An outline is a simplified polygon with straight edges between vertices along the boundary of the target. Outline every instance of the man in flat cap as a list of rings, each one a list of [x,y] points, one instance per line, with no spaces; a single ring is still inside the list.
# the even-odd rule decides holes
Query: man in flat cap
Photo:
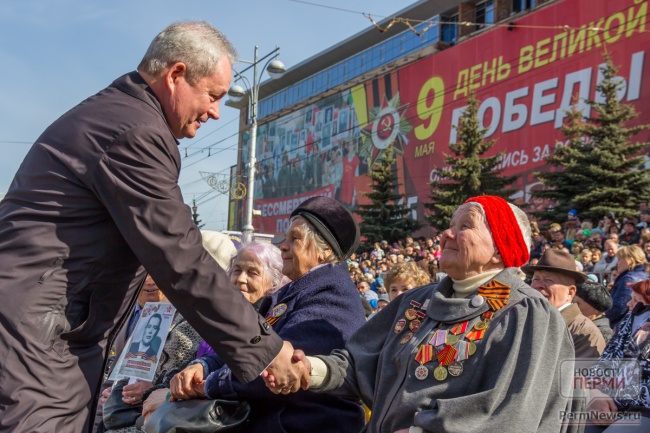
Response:
[[[608,319],[603,313],[612,307],[612,299],[605,286],[589,279],[587,279],[583,284],[578,287],[573,302],[577,304],[582,314],[592,321],[598,328],[607,344],[612,336],[613,332]]]
[[[531,287],[537,290],[555,307],[560,311],[566,323],[574,343],[576,358],[597,358],[602,352],[605,347],[605,341],[599,329],[586,317],[580,311],[579,307],[572,303],[578,285],[582,284],[587,278],[585,274],[577,271],[575,261],[571,254],[557,249],[549,249],[542,256],[536,265],[522,268],[527,275],[532,275]]]

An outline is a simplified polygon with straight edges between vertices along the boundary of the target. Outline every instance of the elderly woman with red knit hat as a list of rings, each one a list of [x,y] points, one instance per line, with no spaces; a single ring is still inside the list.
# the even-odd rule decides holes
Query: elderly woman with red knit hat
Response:
[[[559,432],[563,430],[561,414],[569,411],[573,368],[573,346],[562,317],[541,295],[524,283],[519,268],[528,262],[531,238],[530,224],[522,211],[499,197],[481,196],[468,199],[453,215],[450,226],[442,235],[440,266],[449,275],[436,285],[432,284],[409,290],[391,302],[353,335],[344,348],[325,356],[305,356],[299,350],[294,353],[295,366],[303,375],[303,387],[348,398],[360,397],[373,413],[363,432],[411,433],[416,432]],[[268,377],[267,385],[272,385],[273,377]]]

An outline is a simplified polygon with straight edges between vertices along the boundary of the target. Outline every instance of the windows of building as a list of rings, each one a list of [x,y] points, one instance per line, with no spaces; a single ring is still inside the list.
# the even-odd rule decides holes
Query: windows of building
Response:
[[[453,16],[441,19],[445,22],[441,26],[441,35],[440,39],[444,42],[449,43],[453,45],[457,42],[458,34],[458,14],[453,15]]]
[[[530,9],[534,8],[536,4],[536,0],[512,0],[512,9],[513,13],[517,13]]]
[[[477,4],[475,12],[476,16],[475,21],[477,24],[476,29],[478,30],[485,27],[488,24],[492,24],[495,22],[494,5],[494,0],[490,0]]]

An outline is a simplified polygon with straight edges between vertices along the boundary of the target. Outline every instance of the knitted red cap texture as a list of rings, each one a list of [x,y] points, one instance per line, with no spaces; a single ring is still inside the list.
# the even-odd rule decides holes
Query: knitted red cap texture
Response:
[[[469,199],[464,203],[474,202],[478,203],[482,206],[496,246],[500,254],[505,267],[520,267],[526,264],[529,260],[530,254],[513,211],[505,200],[496,196],[477,196]]]

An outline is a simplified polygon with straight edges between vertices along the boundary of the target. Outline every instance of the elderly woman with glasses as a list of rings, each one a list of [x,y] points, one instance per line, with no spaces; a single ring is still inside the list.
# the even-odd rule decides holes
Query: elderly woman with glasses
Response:
[[[333,199],[315,196],[305,201],[292,212],[290,225],[283,240],[279,245],[283,262],[282,273],[293,281],[263,300],[259,311],[278,335],[310,355],[327,354],[336,349],[342,349],[353,333],[366,322],[357,291],[349,276],[346,260],[355,250],[359,241],[359,230],[354,218],[347,209]],[[247,385],[239,382],[216,356],[205,356],[172,379],[171,394],[173,400],[198,398],[246,400],[251,406],[251,416],[243,432],[295,433],[313,430],[322,433],[357,433],[362,429],[364,422],[363,407],[355,396],[351,399],[306,391],[287,396],[275,395],[266,388],[261,377]],[[282,394],[289,394],[292,389],[282,389]]]
[[[337,350],[327,356],[305,356],[299,351],[294,352],[295,367],[302,375],[303,387],[343,397],[359,397],[373,412],[364,432],[410,433],[417,432],[558,432],[562,431],[561,414],[569,410],[574,357],[572,342],[560,313],[537,292],[524,283],[519,268],[528,261],[531,241],[530,224],[522,211],[499,197],[481,196],[469,199],[455,211],[450,226],[442,235],[440,265],[448,275],[441,282],[409,290],[390,303],[353,335],[343,350]],[[267,377],[267,384],[273,388],[273,377]]]

